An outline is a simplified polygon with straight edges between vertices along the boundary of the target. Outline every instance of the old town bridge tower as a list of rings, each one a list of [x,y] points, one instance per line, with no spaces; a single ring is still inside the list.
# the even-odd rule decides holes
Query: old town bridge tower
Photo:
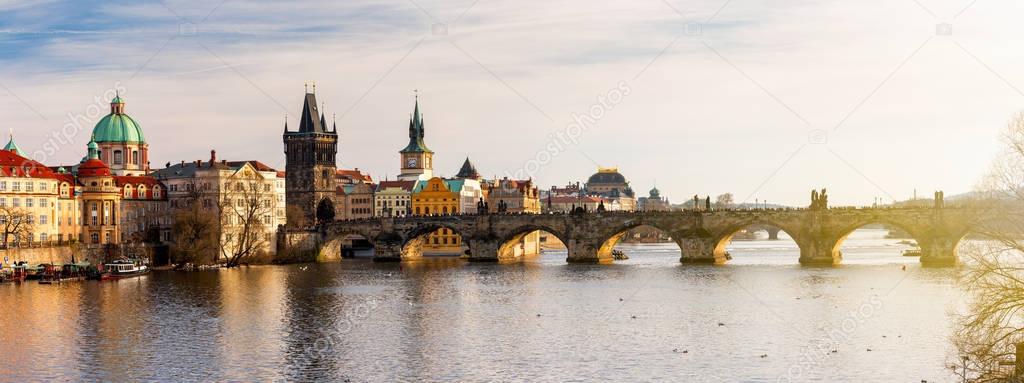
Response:
[[[286,194],[287,216],[289,224],[310,224],[334,220],[336,208],[336,184],[335,180],[337,145],[338,138],[336,125],[328,131],[323,113],[318,110],[315,93],[306,93],[298,130],[290,132],[286,120],[283,137],[286,157]]]

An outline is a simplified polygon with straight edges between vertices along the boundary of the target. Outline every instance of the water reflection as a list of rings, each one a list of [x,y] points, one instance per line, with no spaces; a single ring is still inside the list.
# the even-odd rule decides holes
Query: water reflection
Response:
[[[886,240],[851,251],[861,262],[838,268],[807,268],[796,265],[797,254],[768,241],[735,244],[731,250],[735,262],[724,266],[679,264],[676,245],[633,245],[630,260],[609,265],[565,264],[565,252],[555,252],[518,264],[477,264],[455,259],[429,259],[414,263],[376,263],[362,259],[333,264],[256,267],[193,273],[154,273],[140,279],[45,286],[32,283],[0,286],[0,299],[13,308],[0,311],[0,354],[7,357],[0,369],[4,380],[213,380],[262,381],[278,379],[329,381],[443,381],[684,380],[699,375],[723,380],[772,381],[800,372],[793,381],[822,380],[891,381],[947,381],[943,366],[948,349],[948,310],[963,300],[951,269],[924,269],[888,252]]]

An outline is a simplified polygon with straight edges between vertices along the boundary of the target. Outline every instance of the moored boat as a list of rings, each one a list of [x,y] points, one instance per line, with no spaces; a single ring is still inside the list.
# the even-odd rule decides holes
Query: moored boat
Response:
[[[149,271],[148,267],[129,260],[119,260],[106,264],[104,266],[105,271],[102,276],[103,280],[121,279],[135,277],[147,274]]]
[[[3,280],[5,282],[16,282],[18,283],[23,282],[27,279],[28,273],[28,269],[27,265],[16,265],[12,266],[10,272],[5,272]]]
[[[73,263],[75,264],[53,265],[44,265],[43,275],[39,282],[41,284],[54,284],[75,281],[85,280],[89,272],[90,263]]]
[[[916,256],[918,257],[922,255],[921,250],[919,249],[908,249],[903,251],[902,255],[904,256],[908,256],[912,257]]]

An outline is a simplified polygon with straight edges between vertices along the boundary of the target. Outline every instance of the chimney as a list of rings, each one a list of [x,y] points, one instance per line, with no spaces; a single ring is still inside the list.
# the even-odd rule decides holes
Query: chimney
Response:
[[[211,165],[215,163],[216,161],[216,152],[215,150],[211,150],[210,153],[210,161]]]

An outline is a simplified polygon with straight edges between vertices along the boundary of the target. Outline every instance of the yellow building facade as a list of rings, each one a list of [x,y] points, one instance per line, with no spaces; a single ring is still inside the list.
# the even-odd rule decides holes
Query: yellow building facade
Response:
[[[460,207],[460,180],[447,180],[437,177],[433,177],[426,181],[419,181],[413,191],[411,198],[411,210],[413,215],[424,216],[439,215],[462,214]],[[447,228],[443,228],[429,235],[423,247],[423,253],[430,254],[461,255],[463,251],[463,245],[461,235]]]

